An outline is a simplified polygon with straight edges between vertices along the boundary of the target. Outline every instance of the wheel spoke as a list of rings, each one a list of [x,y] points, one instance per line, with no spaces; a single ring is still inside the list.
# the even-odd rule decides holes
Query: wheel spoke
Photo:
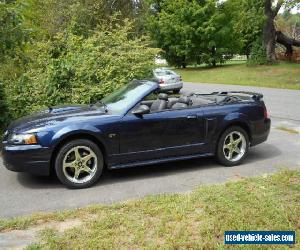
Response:
[[[65,162],[63,165],[63,166],[65,169],[68,168],[76,168],[75,162]]]
[[[230,143],[234,142],[233,134],[230,134],[229,139],[230,137]]]
[[[232,159],[233,151],[231,150],[229,150],[228,155],[228,159],[231,160]]]
[[[76,160],[80,160],[82,158],[79,152],[79,148],[75,148],[74,151]]]
[[[241,152],[239,148],[237,146],[234,150],[234,152],[236,152],[238,154],[242,153]]]
[[[76,168],[75,167],[75,171],[73,179],[78,180],[81,170],[80,170]]]
[[[93,170],[87,166],[85,166],[82,170],[90,174],[93,173]]]
[[[82,160],[84,161],[84,165],[86,165],[88,161],[92,159],[94,156],[91,154],[88,155],[83,157]]]
[[[242,140],[242,138],[240,137],[236,139],[235,142],[235,143],[239,144]]]

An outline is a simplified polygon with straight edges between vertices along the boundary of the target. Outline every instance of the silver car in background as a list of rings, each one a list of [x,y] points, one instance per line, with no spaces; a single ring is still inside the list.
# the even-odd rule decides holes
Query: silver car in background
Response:
[[[172,91],[175,93],[179,93],[181,88],[183,87],[182,79],[180,75],[176,74],[174,71],[164,68],[158,68],[154,70],[153,71],[154,77],[159,83],[160,89],[164,91]]]

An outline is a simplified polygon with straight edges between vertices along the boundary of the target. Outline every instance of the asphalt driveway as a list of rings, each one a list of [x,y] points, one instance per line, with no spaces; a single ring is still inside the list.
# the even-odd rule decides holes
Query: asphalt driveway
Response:
[[[300,135],[292,134],[273,128],[267,142],[251,149],[248,157],[243,165],[237,167],[227,168],[216,164],[214,159],[200,159],[136,168],[110,171],[106,171],[97,185],[89,189],[77,190],[70,190],[62,186],[54,177],[35,177],[25,174],[11,172],[5,169],[0,158],[0,217],[8,217],[27,214],[40,211],[52,211],[79,207],[91,204],[100,203],[109,204],[115,202],[142,197],[150,194],[184,192],[190,191],[195,187],[202,184],[220,183],[228,180],[232,180],[247,176],[255,176],[275,172],[282,168],[300,168]],[[300,91],[285,90],[213,84],[198,84],[184,83],[184,91],[203,92],[209,92],[223,90],[234,90],[257,91],[263,93],[273,121],[273,127],[282,122],[300,127]]]

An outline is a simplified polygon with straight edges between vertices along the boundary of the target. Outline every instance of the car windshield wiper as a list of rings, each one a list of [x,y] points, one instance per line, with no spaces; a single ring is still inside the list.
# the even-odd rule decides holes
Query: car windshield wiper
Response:
[[[98,100],[98,101],[90,105],[91,107],[94,106],[100,106],[104,108],[106,114],[108,111],[108,107],[102,100]]]

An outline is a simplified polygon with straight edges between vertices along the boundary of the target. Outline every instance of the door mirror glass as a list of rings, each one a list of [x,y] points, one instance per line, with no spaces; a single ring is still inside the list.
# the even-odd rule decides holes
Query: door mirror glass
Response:
[[[142,115],[150,113],[150,108],[146,105],[140,105],[140,106],[131,112],[135,115]]]

